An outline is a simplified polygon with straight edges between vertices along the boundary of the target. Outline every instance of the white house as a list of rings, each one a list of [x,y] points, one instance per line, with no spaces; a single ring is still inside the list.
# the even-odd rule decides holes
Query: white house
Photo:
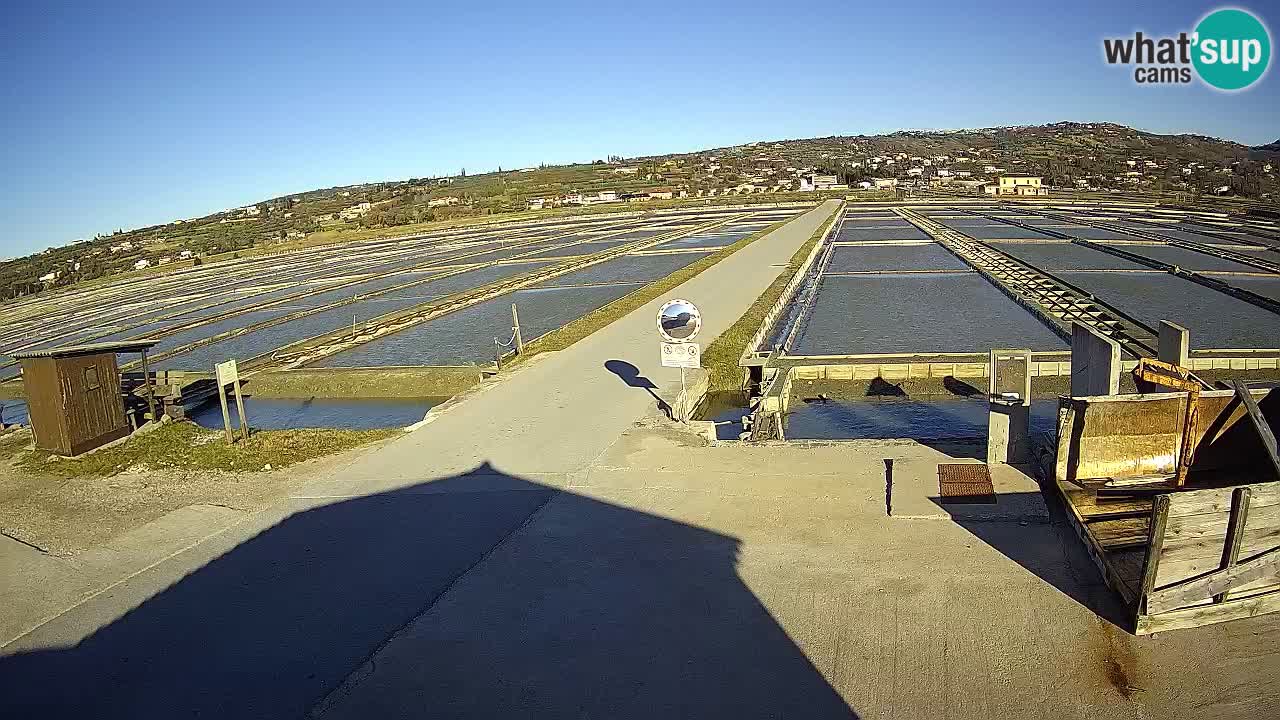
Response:
[[[817,191],[834,189],[837,184],[837,177],[834,175],[829,175],[809,174],[800,177],[800,191]]]
[[[151,266],[151,261],[144,259],[142,259],[137,261],[134,265],[134,270],[141,270],[147,268]]]

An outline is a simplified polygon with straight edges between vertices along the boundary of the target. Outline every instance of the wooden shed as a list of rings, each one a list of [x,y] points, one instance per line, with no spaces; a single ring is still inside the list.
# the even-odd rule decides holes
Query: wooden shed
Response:
[[[21,361],[28,412],[37,447],[64,456],[75,456],[128,435],[132,428],[126,416],[116,353],[143,353],[143,375],[148,389],[147,396],[154,418],[154,400],[145,358],[146,352],[157,343],[147,340],[70,346],[14,353],[13,357]]]

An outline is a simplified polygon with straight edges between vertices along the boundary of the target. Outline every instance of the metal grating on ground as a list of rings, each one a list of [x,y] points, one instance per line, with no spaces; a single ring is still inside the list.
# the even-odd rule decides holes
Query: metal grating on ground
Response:
[[[988,467],[986,464],[964,463],[960,464],[939,464],[938,469],[940,498],[945,502],[985,502],[994,503],[996,499]]]

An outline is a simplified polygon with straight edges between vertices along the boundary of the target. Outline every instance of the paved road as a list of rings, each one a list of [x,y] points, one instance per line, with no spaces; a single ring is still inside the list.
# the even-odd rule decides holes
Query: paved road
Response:
[[[96,594],[4,648],[0,666],[0,717],[302,717],[367,660],[392,634],[448,596],[451,588],[574,481],[656,402],[641,377],[651,380],[659,396],[673,397],[679,372],[658,368],[655,301],[568,349],[531,364],[447,411],[428,426],[314,483],[282,505],[254,516]],[[839,204],[830,201],[731,256],[673,292],[698,304],[705,314],[703,342],[708,342],[734,322],[778,275],[792,255]],[[789,707],[826,686],[745,591],[739,606],[751,619],[738,635],[745,642],[760,628],[779,647],[777,683],[753,683],[761,700],[770,692]],[[713,559],[717,581],[732,583],[732,542],[675,523],[649,540],[670,545],[672,536],[706,561],[683,574],[696,580]],[[653,517],[608,508],[592,516],[619,527]],[[828,707],[846,716],[847,710],[827,687]],[[615,370],[627,363],[638,369],[636,377]]]

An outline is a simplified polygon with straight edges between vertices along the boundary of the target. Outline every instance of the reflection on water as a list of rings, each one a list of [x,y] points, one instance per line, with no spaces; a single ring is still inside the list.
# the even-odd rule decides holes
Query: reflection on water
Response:
[[[443,402],[443,398],[387,399],[270,399],[249,397],[245,399],[246,415],[251,428],[275,430],[280,429],[318,428],[341,429],[379,429],[404,427],[421,421],[430,408]],[[220,404],[215,402],[204,406],[191,414],[190,419],[204,427],[219,429],[223,427]],[[229,406],[233,427],[240,426],[233,402]]]
[[[831,400],[820,402],[793,401],[786,421],[785,434],[788,439],[878,439],[909,438],[921,440],[945,440],[987,437],[988,403],[985,398],[929,397],[869,397],[857,400]],[[1045,399],[1032,401],[1030,422],[1032,433],[1052,430],[1056,422],[1057,399]]]

